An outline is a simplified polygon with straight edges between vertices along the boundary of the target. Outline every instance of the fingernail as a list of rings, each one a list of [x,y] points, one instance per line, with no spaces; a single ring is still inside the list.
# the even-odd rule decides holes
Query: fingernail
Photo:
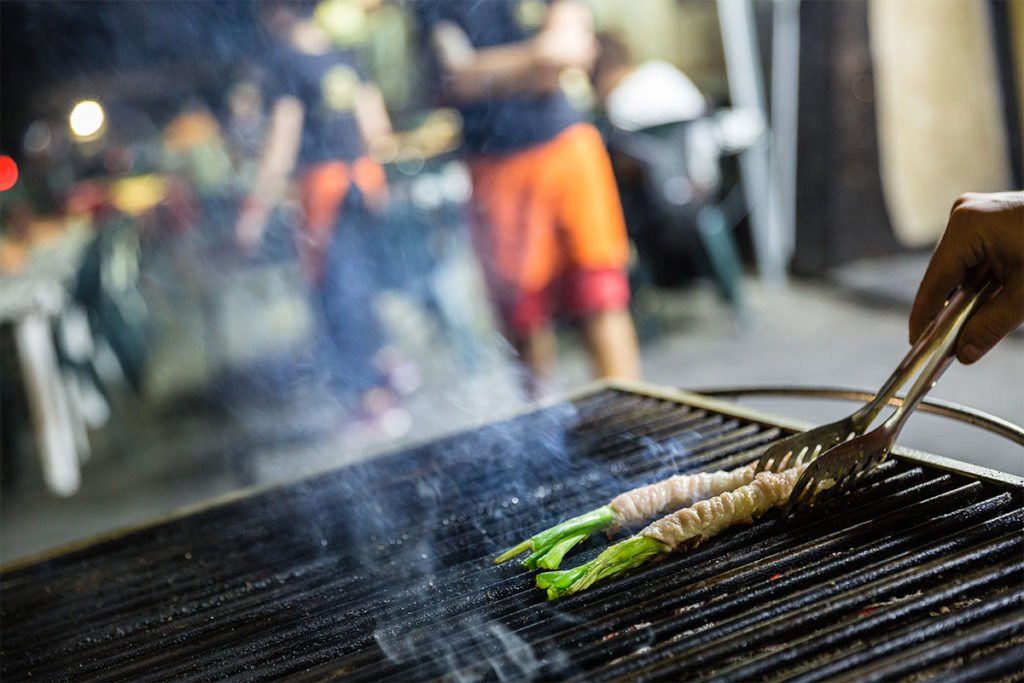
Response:
[[[963,348],[962,356],[967,363],[972,363],[979,359],[981,354],[977,346],[972,345],[968,345]]]

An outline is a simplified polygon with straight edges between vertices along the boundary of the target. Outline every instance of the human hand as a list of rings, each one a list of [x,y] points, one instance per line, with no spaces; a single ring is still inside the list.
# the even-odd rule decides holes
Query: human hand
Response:
[[[534,58],[538,69],[547,74],[555,76],[567,68],[580,68],[586,71],[590,70],[597,56],[598,48],[595,36],[591,32],[570,26],[546,28],[533,39]]]
[[[909,336],[912,343],[918,339],[931,321],[942,308],[950,293],[973,267],[985,266],[1000,287],[995,294],[979,308],[966,324],[957,342],[956,355],[961,362],[971,365],[983,356],[998,342],[1024,322],[1024,191],[995,193],[970,193],[962,195],[954,204],[945,231],[934,252],[913,304],[909,324]]]

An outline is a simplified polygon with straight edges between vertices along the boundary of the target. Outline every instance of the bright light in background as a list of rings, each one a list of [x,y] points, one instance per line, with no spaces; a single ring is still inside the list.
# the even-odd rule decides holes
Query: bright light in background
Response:
[[[80,138],[88,138],[95,135],[102,127],[105,119],[105,115],[102,107],[97,101],[87,100],[76,104],[69,116],[69,124],[74,135]]]
[[[5,191],[14,186],[18,178],[18,168],[16,163],[13,158],[7,155],[0,155],[0,191]]]

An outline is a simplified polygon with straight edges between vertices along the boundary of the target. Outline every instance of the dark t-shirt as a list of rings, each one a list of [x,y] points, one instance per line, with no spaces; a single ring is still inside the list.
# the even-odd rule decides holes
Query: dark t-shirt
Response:
[[[267,95],[270,103],[282,96],[294,96],[304,104],[305,113],[301,145],[298,162],[303,165],[331,160],[352,161],[365,153],[365,146],[355,115],[356,94],[364,78],[357,56],[351,51],[333,50],[321,55],[306,54],[287,46],[279,46],[273,52],[267,67]]]
[[[464,145],[468,151],[483,153],[508,153],[550,140],[566,128],[580,120],[580,116],[560,91],[551,94],[537,95],[533,94],[494,98],[476,103],[459,105],[464,127]],[[542,24],[548,3],[541,0],[413,0],[424,42],[429,43],[431,34],[438,23],[448,20],[459,26],[475,48],[485,48],[529,39]]]

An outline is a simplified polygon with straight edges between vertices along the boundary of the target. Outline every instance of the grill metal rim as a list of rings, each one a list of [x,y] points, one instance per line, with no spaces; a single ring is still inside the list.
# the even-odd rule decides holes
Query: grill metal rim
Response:
[[[568,396],[585,395],[588,389],[602,388],[649,396],[682,403],[689,406],[736,416],[766,426],[773,426],[793,432],[813,428],[813,424],[787,417],[780,416],[695,392],[681,389],[662,387],[653,387],[642,383],[611,379],[596,383]],[[1024,477],[1011,474],[911,448],[897,445],[892,450],[893,455],[934,467],[1010,486],[1024,490]],[[996,417],[990,416],[1009,425],[1016,431],[1024,433],[1024,428]]]
[[[875,396],[874,392],[865,389],[844,387],[826,387],[787,385],[766,385],[760,386],[717,387],[694,389],[695,393],[717,398],[738,398],[744,396],[765,396],[832,399],[862,402],[870,401]],[[1019,444],[1024,445],[1024,428],[998,416],[967,406],[935,398],[923,398],[917,408],[918,411],[929,413],[964,423],[985,430]],[[904,402],[904,396],[897,394],[887,402],[889,406],[898,407]]]

